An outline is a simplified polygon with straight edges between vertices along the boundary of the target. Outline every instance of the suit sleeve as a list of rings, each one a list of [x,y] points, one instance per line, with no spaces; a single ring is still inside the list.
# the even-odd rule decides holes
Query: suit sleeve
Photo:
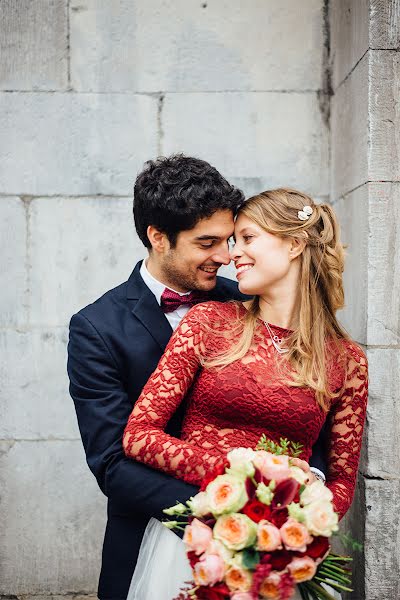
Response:
[[[317,440],[312,449],[312,455],[309,462],[310,466],[316,468],[322,472],[326,476],[328,471],[327,464],[327,451],[328,436],[327,425],[325,424],[322,429]]]
[[[132,406],[124,387],[122,379],[114,359],[105,342],[90,321],[80,313],[71,318],[68,351],[68,373],[70,381],[70,393],[75,405],[78,422],[88,464],[103,493],[124,512],[138,512],[157,518],[163,518],[163,508],[173,505],[177,500],[184,501],[196,493],[197,488],[125,457],[122,445],[122,437]]]

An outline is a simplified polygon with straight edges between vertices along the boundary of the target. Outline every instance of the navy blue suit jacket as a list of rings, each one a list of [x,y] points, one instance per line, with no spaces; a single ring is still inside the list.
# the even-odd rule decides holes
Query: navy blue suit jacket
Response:
[[[125,457],[122,447],[122,435],[130,413],[144,385],[155,368],[172,333],[170,325],[152,293],[140,277],[140,261],[128,280],[76,314],[71,318],[68,351],[68,372],[70,380],[70,393],[74,401],[81,435],[88,463],[102,491],[108,498],[108,517],[104,541],[98,594],[101,599],[125,600],[137,558],[144,530],[150,517],[163,518],[163,508],[173,505],[177,500],[184,501],[197,492],[195,487]],[[242,298],[235,283],[219,276],[216,287],[210,295],[210,299],[222,301]],[[181,423],[185,408],[184,402],[168,425],[167,432],[179,437]],[[315,447],[311,464],[325,470],[322,449]]]

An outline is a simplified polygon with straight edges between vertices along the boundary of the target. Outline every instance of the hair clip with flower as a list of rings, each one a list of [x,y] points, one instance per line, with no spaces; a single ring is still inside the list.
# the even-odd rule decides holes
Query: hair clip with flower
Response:
[[[309,217],[313,214],[313,210],[311,206],[307,205],[305,206],[304,206],[302,210],[298,211],[298,217],[301,221],[305,221],[309,219]]]

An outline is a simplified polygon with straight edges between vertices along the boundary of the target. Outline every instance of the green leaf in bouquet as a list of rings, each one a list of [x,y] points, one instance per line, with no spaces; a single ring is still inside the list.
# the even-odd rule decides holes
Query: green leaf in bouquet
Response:
[[[338,531],[333,534],[338,536],[343,546],[356,552],[362,552],[363,548],[363,544],[362,544],[356,540],[349,534]]]
[[[264,450],[273,454],[278,455],[287,455],[293,458],[297,458],[301,454],[304,446],[300,443],[290,441],[286,438],[280,438],[279,444],[267,438],[265,434],[262,434],[256,447],[256,450]]]
[[[260,561],[260,553],[256,550],[249,548],[247,548],[242,551],[242,562],[243,568],[250,570],[254,570],[257,565]]]

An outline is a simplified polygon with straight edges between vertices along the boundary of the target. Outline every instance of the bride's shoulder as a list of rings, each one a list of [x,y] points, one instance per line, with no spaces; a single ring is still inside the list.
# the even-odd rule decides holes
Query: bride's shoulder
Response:
[[[209,301],[200,303],[191,308],[188,314],[195,319],[199,319],[203,322],[214,323],[218,321],[232,320],[232,318],[239,317],[241,309],[243,309],[242,302],[233,300],[225,302],[215,301]]]

